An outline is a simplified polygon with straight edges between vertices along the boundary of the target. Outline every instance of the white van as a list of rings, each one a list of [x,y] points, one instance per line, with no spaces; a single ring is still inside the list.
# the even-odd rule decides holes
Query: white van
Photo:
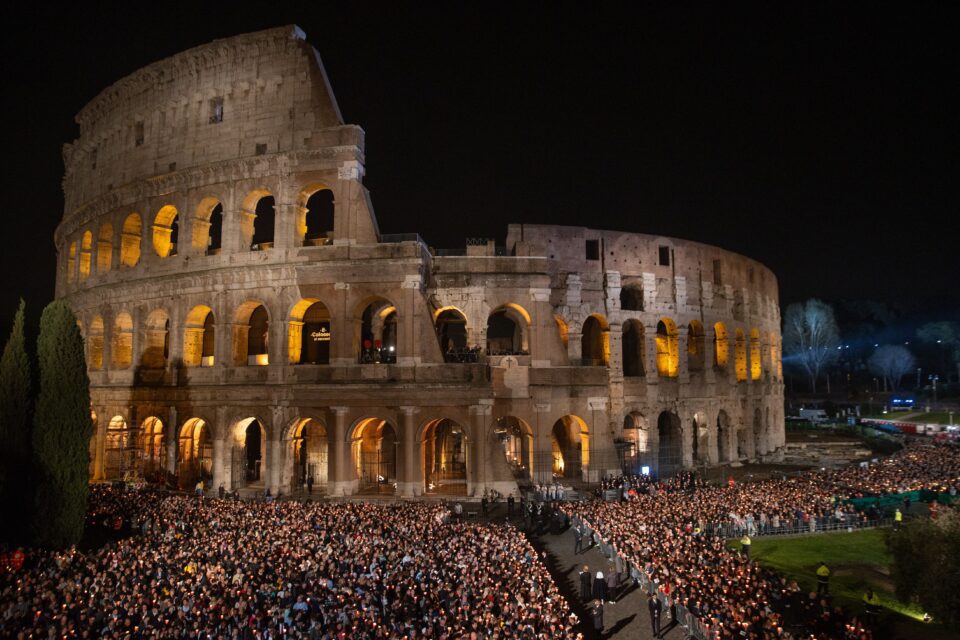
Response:
[[[807,420],[815,424],[829,422],[830,420],[826,413],[826,411],[822,409],[799,409],[799,415],[801,419]]]

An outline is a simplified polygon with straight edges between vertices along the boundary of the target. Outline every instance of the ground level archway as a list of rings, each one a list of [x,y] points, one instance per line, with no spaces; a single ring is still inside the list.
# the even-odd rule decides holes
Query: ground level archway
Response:
[[[551,470],[555,477],[576,480],[588,480],[590,452],[589,445],[589,431],[586,423],[579,417],[572,415],[562,417],[554,423],[551,433],[551,441],[552,459]]]
[[[658,478],[668,478],[683,468],[683,461],[682,426],[680,418],[675,413],[664,411],[658,417],[658,439],[657,474]]]
[[[213,453],[211,429],[203,419],[197,418],[191,418],[185,422],[180,431],[177,465],[178,484],[181,489],[190,490],[201,479],[206,486],[212,478]]]
[[[424,428],[422,442],[422,467],[425,492],[461,495],[467,495],[468,469],[469,462],[468,449],[468,440],[463,427],[453,420],[444,418],[429,421]]]
[[[394,427],[385,420],[378,418],[368,418],[358,422],[353,431],[352,444],[352,455],[354,467],[358,482],[358,493],[381,493],[392,494],[396,491],[397,475],[397,449],[398,441]]]

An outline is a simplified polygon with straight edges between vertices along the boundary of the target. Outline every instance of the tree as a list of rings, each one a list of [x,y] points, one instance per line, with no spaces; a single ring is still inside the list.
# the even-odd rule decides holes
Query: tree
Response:
[[[810,378],[812,392],[816,393],[816,383],[821,372],[838,357],[839,333],[832,306],[816,299],[811,299],[803,303],[794,303],[789,306],[784,317],[783,343],[784,353],[789,357],[784,360],[804,370]],[[829,393],[829,380],[827,387]]]
[[[935,520],[922,519],[910,523],[898,530],[888,533],[887,544],[893,559],[891,570],[897,597],[905,603],[917,599],[923,609],[950,629],[960,629],[960,514],[954,510],[946,510]]]
[[[82,535],[88,493],[89,443],[93,430],[90,409],[89,383],[84,356],[83,341],[74,315],[63,301],[54,301],[45,308],[41,317],[38,352],[40,386],[35,410],[33,440],[36,491],[34,501],[33,536],[38,545],[50,548],[61,548],[77,543]]]
[[[917,332],[918,337],[924,342],[940,344],[945,349],[950,351],[951,359],[957,368],[958,376],[958,380],[960,380],[960,323],[949,321],[941,321],[928,323],[919,328]]]
[[[21,299],[15,315],[12,329],[0,360],[0,453],[0,513],[24,513],[28,506],[26,492],[29,485],[26,472],[30,466],[30,408],[32,404],[30,361],[26,352],[24,330],[25,302]],[[17,518],[5,518],[0,528],[3,540],[13,541],[20,537],[21,532],[18,528],[22,521]]]
[[[907,373],[913,370],[916,365],[916,360],[910,351],[905,347],[896,345],[884,345],[876,350],[867,361],[871,372],[883,378],[885,388],[889,384],[894,391],[898,389],[901,378]]]

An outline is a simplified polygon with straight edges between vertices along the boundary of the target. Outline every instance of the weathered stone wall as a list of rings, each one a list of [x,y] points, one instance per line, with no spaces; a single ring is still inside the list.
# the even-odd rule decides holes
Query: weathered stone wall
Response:
[[[294,26],[216,41],[149,66],[104,91],[80,113],[81,137],[66,148],[65,213],[55,237],[58,250],[57,292],[75,308],[86,339],[97,432],[91,444],[93,479],[166,471],[186,487],[201,476],[217,487],[251,486],[289,493],[309,473],[337,495],[396,488],[399,493],[511,491],[516,487],[508,458],[530,479],[596,480],[604,474],[648,464],[656,473],[772,454],[784,443],[778,299],[775,276],[755,261],[707,245],[647,235],[552,226],[510,225],[505,256],[491,245],[473,244],[461,255],[433,255],[419,238],[381,238],[363,177],[363,131],[342,121],[318,57]],[[333,205],[330,226],[314,234],[315,194],[326,194]],[[222,120],[211,121],[210,107],[222,96]],[[312,339],[323,343],[323,356],[308,356]]]

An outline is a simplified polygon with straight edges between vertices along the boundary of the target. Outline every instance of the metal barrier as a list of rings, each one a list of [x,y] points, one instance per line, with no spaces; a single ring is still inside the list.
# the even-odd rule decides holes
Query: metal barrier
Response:
[[[762,526],[757,522],[752,529],[746,525],[730,523],[717,523],[707,524],[704,528],[704,532],[727,538],[739,537],[746,534],[752,537],[762,537],[778,535],[808,535],[834,531],[850,531],[861,530],[893,525],[895,518],[885,518],[862,521],[858,520],[849,522],[832,518],[818,520],[812,519],[807,523],[792,520],[787,524],[775,528],[770,525]]]

